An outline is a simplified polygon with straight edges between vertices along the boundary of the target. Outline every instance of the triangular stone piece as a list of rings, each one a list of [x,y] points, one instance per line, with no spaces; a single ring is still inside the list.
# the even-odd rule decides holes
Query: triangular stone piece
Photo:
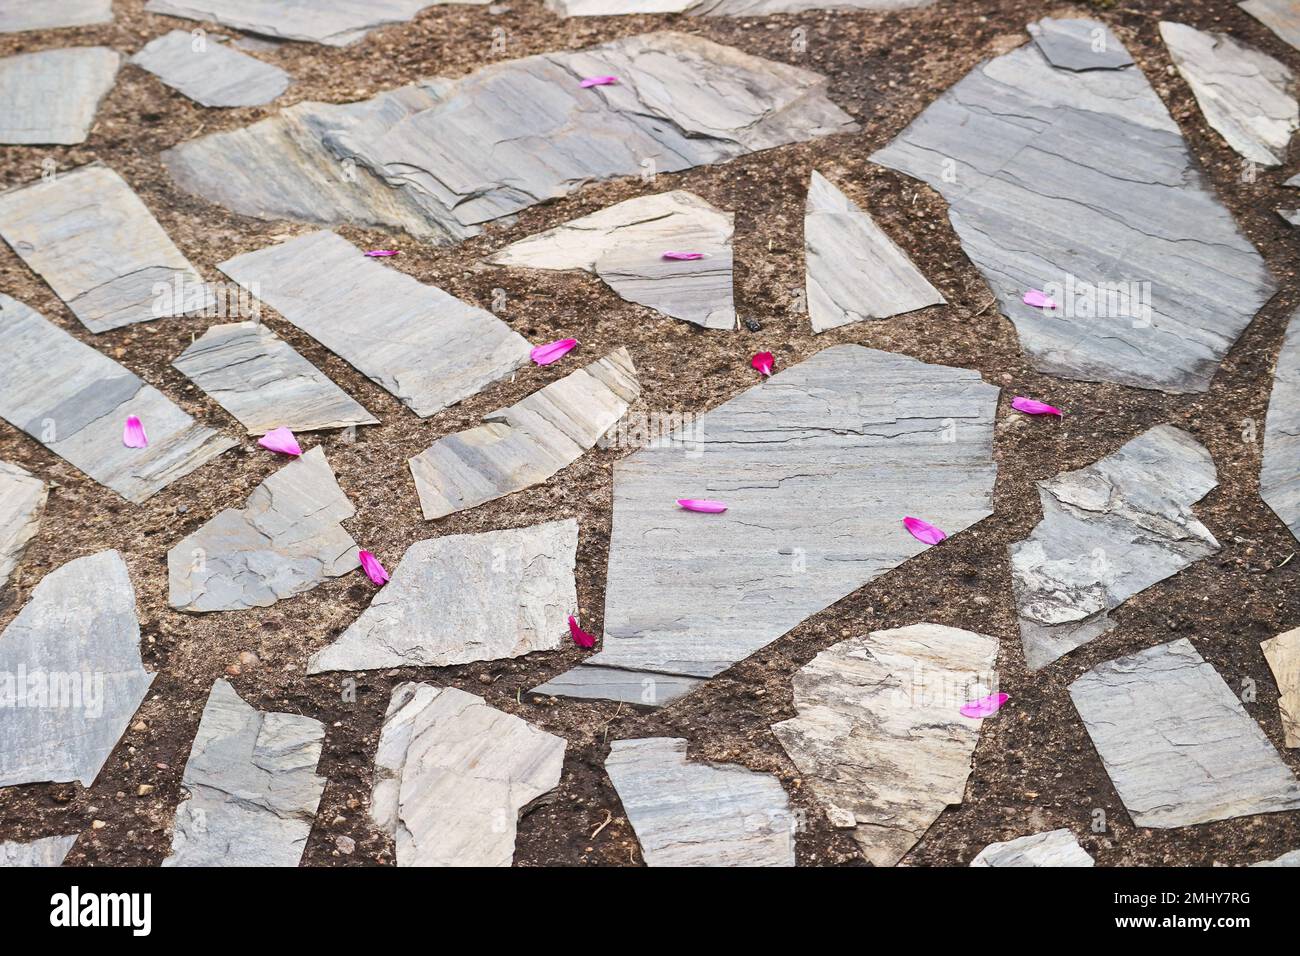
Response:
[[[48,494],[47,484],[16,465],[0,460],[0,590],[6,585],[26,546],[37,532]]]
[[[1300,539],[1300,311],[1290,318],[1276,365],[1274,381],[1266,419],[1260,486],[1261,497],[1287,526],[1295,538]]]

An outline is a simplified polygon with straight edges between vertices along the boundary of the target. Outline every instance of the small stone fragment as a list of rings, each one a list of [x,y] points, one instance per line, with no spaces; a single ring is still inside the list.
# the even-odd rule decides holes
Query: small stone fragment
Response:
[[[1300,628],[1296,628],[1261,643],[1261,647],[1279,688],[1279,707],[1287,748],[1300,748]]]
[[[77,834],[72,835],[48,837],[24,843],[14,842],[0,842],[0,868],[13,867],[59,867],[77,839]]]
[[[0,589],[4,588],[28,543],[37,533],[48,495],[46,483],[18,466],[0,460]]]
[[[214,39],[196,40],[189,31],[177,30],[154,39],[132,57],[131,62],[158,77],[168,86],[206,107],[239,107],[261,105],[272,101],[287,89],[291,79],[284,70],[234,49]]]
[[[1299,311],[1290,318],[1276,366],[1274,381],[1266,419],[1260,486],[1261,497],[1288,527],[1295,538],[1300,539],[1300,319]]]
[[[991,844],[979,853],[969,864],[973,867],[1094,867],[1095,860],[1084,850],[1070,830],[1059,829],[1002,842]]]
[[[7,33],[81,26],[113,22],[112,0],[5,0],[0,6],[0,33]]]
[[[78,47],[19,54],[0,60],[0,144],[76,145],[84,142],[89,135],[100,101],[113,87],[121,61],[119,54],[107,47]]]

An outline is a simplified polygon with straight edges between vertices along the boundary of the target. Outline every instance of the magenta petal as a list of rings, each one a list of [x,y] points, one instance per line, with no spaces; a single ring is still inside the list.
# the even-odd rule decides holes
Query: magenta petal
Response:
[[[538,365],[543,366],[553,363],[562,357],[579,344],[575,338],[569,338],[533,348],[530,354],[533,361]]]
[[[662,254],[662,258],[667,260],[688,261],[699,260],[705,258],[705,254],[697,252],[677,251],[667,251]]]
[[[123,443],[126,447],[137,448],[146,448],[148,444],[148,438],[141,420],[136,416],[132,415],[127,417],[123,432]]]
[[[391,257],[399,254],[399,250],[392,250],[377,249],[373,250],[365,251],[364,255],[368,257]]]
[[[678,499],[676,503],[685,510],[704,513],[721,513],[727,511],[727,505],[719,501],[695,499]]]
[[[959,710],[960,714],[966,717],[979,719],[987,717],[997,712],[1008,699],[1008,695],[1004,693],[996,693],[965,704]]]
[[[580,83],[580,88],[589,88],[597,86],[613,85],[619,82],[617,77],[611,76],[594,76],[585,78]]]
[[[381,586],[389,581],[389,575],[378,560],[371,552],[364,550],[359,550],[358,555],[362,568],[372,583],[376,585]]]
[[[1063,416],[1063,412],[1054,406],[1022,396],[1016,396],[1011,403],[1014,409],[1029,415],[1048,415]]]
[[[572,638],[575,644],[582,648],[589,649],[595,646],[595,637],[582,630],[579,626],[574,616],[570,615],[568,618],[568,623]]]
[[[903,518],[903,524],[912,536],[926,544],[933,545],[937,544],[946,538],[947,534],[940,529],[918,518],[908,516]]]
[[[261,437],[258,442],[260,446],[277,453],[296,457],[302,455],[302,450],[292,431],[285,427],[279,427],[268,432]]]
[[[1053,310],[1057,308],[1056,302],[1040,290],[1031,289],[1024,293],[1022,300],[1025,304],[1038,308],[1043,308]]]

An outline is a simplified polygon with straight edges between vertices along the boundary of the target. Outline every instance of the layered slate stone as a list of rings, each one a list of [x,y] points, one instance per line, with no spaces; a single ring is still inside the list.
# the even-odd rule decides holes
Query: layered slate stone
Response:
[[[0,144],[29,144],[72,145],[84,142],[89,134],[100,102],[113,86],[121,61],[119,54],[107,47],[80,47],[21,54],[0,60]]]
[[[295,867],[300,862],[327,779],[315,773],[322,752],[325,730],[321,721],[295,714],[258,711],[241,699],[228,682],[218,679],[212,688],[181,780],[188,797],[177,806],[170,852],[162,866],[224,866]]]
[[[77,834],[70,835],[49,837],[23,843],[15,842],[0,843],[0,868],[13,867],[59,867],[77,839]]]
[[[1233,150],[1252,162],[1268,167],[1284,163],[1292,134],[1300,125],[1300,108],[1294,96],[1295,76],[1283,63],[1224,34],[1202,32],[1183,24],[1161,21],[1160,33],[1178,70],[1189,85],[1209,125],[1221,134]]]
[[[1277,683],[1279,691],[1279,708],[1285,739],[1285,746],[1289,748],[1300,748],[1300,628],[1296,628],[1261,643],[1261,648]]]
[[[1068,690],[1113,784],[1136,825],[1161,828],[1180,827],[1254,814],[1300,809],[1300,784],[1228,685],[1185,638],[1098,665],[1071,684]]]
[[[628,350],[621,348],[607,356],[548,385],[512,406],[487,415],[484,425],[446,436],[409,461],[425,519],[430,521],[542,483],[577,459],[621,419],[641,391]]]
[[[550,270],[582,270],[596,274],[623,298],[707,328],[733,329],[736,323],[732,281],[732,242],[734,214],[719,210],[692,193],[681,190],[627,200],[508,246],[486,259],[491,264]],[[697,260],[667,260],[662,255],[669,250],[702,253],[705,258]]]
[[[757,16],[780,13],[794,13],[815,10],[866,10],[881,11],[910,9],[931,5],[936,0],[546,0],[548,8],[564,16],[607,16],[629,14],[668,13],[684,13],[707,16]]]
[[[687,762],[687,740],[680,738],[651,738],[614,741],[604,765],[639,841],[646,866],[795,866],[794,821],[785,792],[775,776],[732,765]]]
[[[1300,867],[1300,850],[1295,850],[1282,855],[1273,860],[1250,864],[1254,867]]]
[[[397,866],[511,866],[520,811],[558,785],[566,746],[565,739],[542,731],[517,717],[488,706],[481,698],[453,688],[439,688],[429,684],[407,683],[395,687],[380,736],[370,814],[378,827],[395,838]]]
[[[156,676],[142,668],[134,591],[124,561],[117,551],[106,551],[69,562],[44,577],[33,590],[29,601],[0,636],[0,787],[40,782],[64,783],[76,781],[90,788]]]
[[[1292,47],[1300,50],[1300,9],[1293,0],[1246,0],[1238,5],[1261,22]]]
[[[369,257],[333,232],[321,231],[230,259],[218,266],[225,274],[252,291],[284,317],[395,396],[421,417],[429,416],[472,395],[529,361],[530,343],[495,316]]]
[[[996,470],[991,454],[997,389],[969,370],[926,364],[906,356],[845,345],[832,347],[771,377],[668,436],[616,463],[603,649],[537,692],[662,705],[732,665],[926,547],[904,530],[903,516],[919,516],[954,534],[989,515]],[[684,497],[722,500],[729,510],[717,515],[686,512],[674,502]]]
[[[1069,829],[1059,829],[988,845],[969,864],[974,867],[1091,867],[1095,865],[1094,859],[1086,852]]]
[[[10,0],[0,6],[0,33],[7,33],[81,26],[113,22],[112,0],[41,0],[35,3],[24,0]]]
[[[826,97],[827,78],[803,69],[755,57],[699,37],[663,32],[621,39],[585,50],[547,53],[488,66],[458,80],[430,79],[351,105],[301,103],[246,129],[209,135],[178,146],[163,156],[180,187],[245,215],[328,224],[347,222],[400,228],[429,241],[455,242],[480,233],[484,224],[545,201],[565,196],[589,182],[724,162],[755,151],[856,129],[856,123]],[[583,89],[582,77],[614,74],[619,84]]]
[[[1041,54],[1055,67],[1079,72],[1100,69],[1117,69],[1133,65],[1134,61],[1128,52],[1103,25],[1095,21],[1080,19],[1057,19],[1049,17],[1028,25],[1027,29]]]
[[[1300,320],[1296,312],[1289,321],[1275,371],[1274,383],[1266,419],[1260,483],[1260,496],[1287,526],[1296,538],[1300,540]]]
[[[3,589],[28,543],[37,532],[48,494],[47,484],[16,465],[0,460],[0,589]]]
[[[76,339],[23,304],[0,293],[0,329],[6,346],[0,352],[0,416],[94,479],[130,501],[139,503],[237,443],[232,439],[200,425],[157,390],[108,357]],[[126,448],[121,440],[127,417],[140,417],[150,441],[147,448]]]
[[[1218,485],[1215,468],[1209,453],[1187,433],[1164,424],[1146,432],[1094,464],[1037,484],[1044,517],[1028,538],[1011,546],[1012,577],[1026,662],[1035,671],[1115,627],[1110,613],[1131,597],[1220,549],[1217,540],[1195,516],[1192,506]]]
[[[814,333],[867,319],[881,319],[946,302],[906,255],[870,217],[814,169],[811,176],[804,222],[805,240],[807,308]]]
[[[131,62],[158,77],[163,83],[202,105],[209,107],[239,107],[261,105],[272,101],[287,89],[291,79],[284,70],[216,41],[205,38],[197,50],[194,38],[188,31],[176,30],[154,39],[132,57]]]
[[[168,551],[169,603],[173,608],[194,613],[268,607],[278,601],[311,590],[329,578],[338,577],[359,567],[358,546],[340,523],[355,515],[355,508],[340,488],[319,445],[269,477],[250,495],[243,510],[225,509]]]
[[[129,185],[115,172],[97,162],[48,179],[0,193],[0,236],[32,269],[44,279],[89,330],[97,333],[140,322],[182,314],[206,306],[211,295],[193,267],[183,256]],[[179,286],[182,295],[172,293]]]
[[[1176,393],[1206,391],[1222,357],[1277,286],[1273,276],[1201,176],[1173,119],[1136,65],[1120,65],[1122,45],[1102,24],[1086,20],[1076,28],[1096,37],[1090,44],[1066,37],[1046,47],[1032,43],[982,64],[936,101],[873,160],[927,182],[949,202],[949,218],[965,250],[983,274],[1037,369],[1072,379],[1109,382]],[[1023,303],[1028,290],[1043,290],[1058,304],[1054,311]]]
[[[266,326],[255,321],[212,326],[172,363],[235,418],[253,435],[260,435],[280,426],[299,432],[378,423],[376,418]]]

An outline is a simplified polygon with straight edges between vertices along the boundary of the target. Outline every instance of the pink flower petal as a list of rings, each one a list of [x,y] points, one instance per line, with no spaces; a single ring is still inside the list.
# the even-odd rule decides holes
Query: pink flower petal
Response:
[[[903,524],[910,534],[918,540],[930,545],[937,544],[948,537],[945,532],[923,520],[906,515],[903,519]]]
[[[619,82],[618,78],[614,76],[591,76],[583,79],[580,83],[580,88],[589,88],[597,86],[615,85]]]
[[[727,511],[727,506],[723,503],[718,501],[697,499],[678,499],[676,503],[685,510],[704,513],[721,513]]]
[[[682,251],[667,251],[662,254],[662,258],[667,260],[688,261],[699,260],[705,258],[705,253]]]
[[[1022,300],[1025,304],[1033,307],[1053,310],[1057,309],[1057,303],[1040,290],[1035,289],[1031,289],[1024,293]]]
[[[968,703],[959,708],[959,713],[966,717],[979,719],[987,717],[997,712],[1008,699],[1008,695],[1004,693],[995,693]]]
[[[136,416],[132,415],[127,417],[123,432],[123,443],[126,447],[135,448],[148,448],[148,438],[141,420]]]
[[[262,447],[277,453],[296,457],[302,455],[302,450],[292,431],[286,427],[279,427],[267,432],[258,440],[258,444]]]
[[[548,365],[558,360],[579,344],[575,338],[569,338],[533,348],[530,354],[533,361],[540,366]]]
[[[365,251],[364,255],[368,257],[391,257],[399,254],[399,250],[394,250],[377,249],[373,250]]]
[[[1057,407],[1022,396],[1016,396],[1011,403],[1013,408],[1023,413],[1031,415],[1048,415],[1063,416],[1063,412]]]
[[[751,360],[751,366],[765,376],[770,376],[773,370],[774,360],[772,353],[768,352],[755,353]]]
[[[589,649],[595,646],[595,637],[582,630],[579,626],[574,616],[570,615],[568,618],[568,623],[572,638],[575,644],[582,648]]]
[[[362,568],[372,583],[380,587],[389,581],[389,575],[379,561],[371,552],[364,550],[359,550],[358,555]]]

